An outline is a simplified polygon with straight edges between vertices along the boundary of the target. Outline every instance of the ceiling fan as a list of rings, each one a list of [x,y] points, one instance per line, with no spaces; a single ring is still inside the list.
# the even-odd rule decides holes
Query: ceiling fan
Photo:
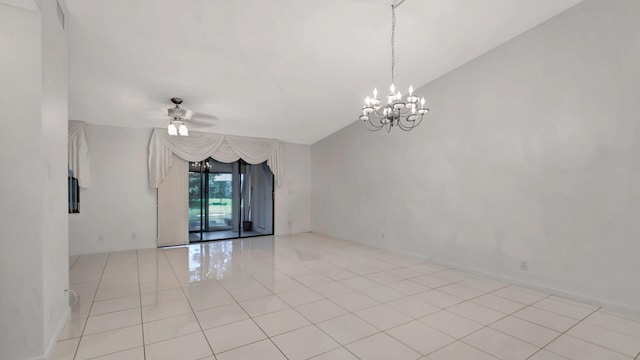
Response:
[[[170,122],[168,126],[168,133],[172,136],[188,136],[187,122],[191,125],[195,125],[195,127],[209,127],[215,125],[210,121],[217,120],[217,117],[207,114],[192,111],[192,110],[187,109],[179,107],[183,102],[182,98],[173,97],[169,100],[176,106],[171,108],[167,109],[167,114],[170,118]]]

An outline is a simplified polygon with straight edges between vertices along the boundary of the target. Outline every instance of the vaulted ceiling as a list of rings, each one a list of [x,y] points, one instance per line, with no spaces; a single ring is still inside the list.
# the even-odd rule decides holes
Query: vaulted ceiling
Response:
[[[391,0],[83,0],[66,0],[68,12],[70,87],[70,118],[96,124],[136,127],[165,127],[168,123],[165,110],[171,106],[169,98],[176,96],[184,99],[184,107],[202,113],[208,125],[192,126],[202,131],[278,139],[310,145],[356,120],[364,98],[376,86],[382,90],[390,85],[390,58]],[[574,5],[581,0],[407,0],[397,11],[396,46],[396,86],[405,90],[411,83],[416,89]]]

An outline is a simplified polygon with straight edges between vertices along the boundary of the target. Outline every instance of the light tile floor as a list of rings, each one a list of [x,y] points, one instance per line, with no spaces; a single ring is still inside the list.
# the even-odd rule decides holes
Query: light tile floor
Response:
[[[52,360],[117,359],[125,360],[270,359],[412,359],[445,360],[473,359],[590,360],[640,359],[640,318],[616,313],[590,305],[436,265],[413,258],[366,246],[313,234],[302,234],[289,237],[266,237],[197,244],[184,247],[132,251],[74,257],[70,258],[70,283],[79,298],[57,344]]]

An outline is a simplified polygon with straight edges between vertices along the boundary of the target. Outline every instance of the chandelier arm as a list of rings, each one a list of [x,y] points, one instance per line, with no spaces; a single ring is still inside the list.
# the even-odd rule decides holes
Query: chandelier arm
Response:
[[[416,127],[420,125],[424,117],[424,115],[421,115],[419,119],[414,122],[415,125],[412,127]]]
[[[412,130],[418,125],[414,126],[410,126],[402,125],[398,124],[398,127],[402,130],[406,132],[408,132]]]
[[[399,121],[398,123],[398,127],[402,130],[405,131],[409,131],[411,130],[416,126],[414,125],[405,124]]]
[[[384,125],[376,126],[378,125],[373,124],[370,120],[366,120],[365,122],[364,120],[365,126],[365,128],[370,131],[378,131],[384,127]]]
[[[377,115],[378,117],[383,118],[385,117],[385,115],[383,111],[380,111],[385,108],[380,107],[382,108],[378,108],[380,109],[374,111],[373,113]]]
[[[405,117],[404,122],[400,121],[398,121],[398,127],[405,131],[409,131],[418,126],[422,123],[423,116],[412,122],[407,121]]]

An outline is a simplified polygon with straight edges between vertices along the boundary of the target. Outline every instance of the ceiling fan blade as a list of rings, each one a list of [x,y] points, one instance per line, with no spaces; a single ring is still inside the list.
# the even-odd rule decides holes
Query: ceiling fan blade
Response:
[[[192,119],[197,119],[203,121],[209,120],[210,121],[216,121],[220,119],[217,116],[205,113],[192,111],[189,111],[190,117]]]
[[[186,123],[195,127],[203,128],[212,127],[216,125],[212,120],[203,120],[198,118],[192,119],[194,118],[187,120]]]

